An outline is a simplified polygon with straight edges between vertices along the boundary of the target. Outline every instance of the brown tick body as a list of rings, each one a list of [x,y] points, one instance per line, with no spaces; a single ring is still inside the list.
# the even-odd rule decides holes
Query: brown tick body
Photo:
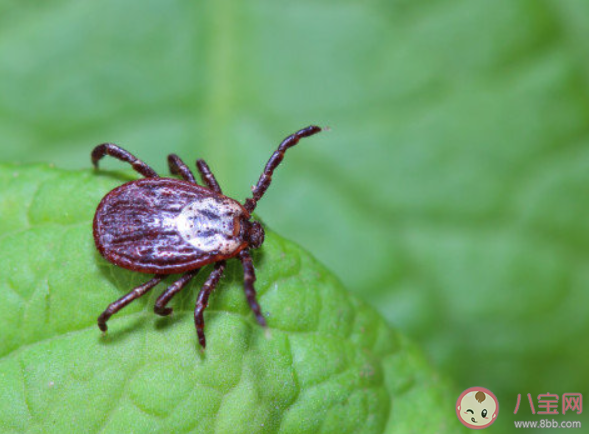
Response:
[[[145,178],[127,183],[113,190],[102,200],[97,209],[94,221],[94,233],[96,244],[101,254],[111,262],[124,268],[145,273],[166,274],[186,272],[220,260],[229,259],[248,247],[249,223],[250,215],[238,202],[188,181],[166,178]]]
[[[204,284],[198,296],[194,313],[195,324],[200,345],[206,347],[203,313],[208,304],[209,295],[218,283],[226,267],[226,260],[235,257],[241,261],[244,271],[244,289],[247,300],[260,325],[266,326],[254,289],[255,273],[249,250],[260,247],[264,239],[264,230],[258,222],[251,220],[251,213],[271,183],[273,171],[281,162],[287,149],[297,144],[300,139],[322,131],[318,126],[309,126],[287,137],[272,155],[252,192],[253,196],[242,204],[224,195],[208,166],[203,160],[197,160],[197,166],[204,186],[199,186],[190,170],[175,153],[168,156],[170,173],[181,176],[183,180],[159,177],[151,167],[116,145],[109,143],[98,145],[91,154],[94,166],[98,168],[98,160],[108,155],[131,164],[144,178],[126,183],[109,192],[98,205],[93,226],[95,243],[100,253],[109,261],[118,266],[135,271],[154,274],[153,278],[111,304],[98,318],[98,326],[103,331],[107,330],[106,322],[115,313],[149,291],[169,274],[185,273],[167,288],[155,302],[154,313],[165,316],[173,312],[165,305],[188,284],[204,265],[215,263],[215,267]]]

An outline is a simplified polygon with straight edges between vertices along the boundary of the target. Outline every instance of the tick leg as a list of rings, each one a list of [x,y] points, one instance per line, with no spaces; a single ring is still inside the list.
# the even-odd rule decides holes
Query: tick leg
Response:
[[[170,154],[168,157],[168,161],[169,169],[172,174],[181,176],[184,180],[197,184],[196,180],[193,174],[185,163],[181,159],[180,157],[175,154]]]
[[[218,183],[209,167],[205,161],[199,158],[196,163],[198,169],[201,176],[202,181],[207,187],[216,192],[221,194],[222,191]]]
[[[248,198],[244,204],[244,207],[251,213],[255,208],[258,202],[265,193],[271,182],[273,173],[276,168],[281,162],[287,149],[296,145],[299,141],[302,138],[311,136],[321,131],[320,127],[311,125],[285,138],[281,143],[276,151],[272,155],[267,163],[263,172],[258,181],[256,186],[252,190],[253,194],[253,198]]]
[[[108,331],[106,323],[111,316],[129,304],[136,299],[142,296],[155,286],[162,281],[165,275],[155,275],[156,276],[144,284],[137,287],[124,296],[109,305],[105,311],[98,317],[98,327],[104,332]]]
[[[156,301],[154,305],[154,312],[159,315],[164,316],[170,315],[174,309],[165,307],[172,298],[175,295],[179,292],[196,276],[200,269],[197,269],[192,271],[185,273],[181,278],[177,280],[164,291]]]
[[[91,154],[92,164],[98,169],[98,161],[106,155],[109,155],[120,160],[131,164],[134,170],[135,170],[145,177],[158,177],[157,173],[152,168],[142,161],[138,159],[133,155],[127,151],[116,145],[111,143],[104,143],[95,147]]]
[[[204,320],[203,313],[208,305],[208,300],[210,295],[218,283],[226,267],[226,261],[218,261],[216,264],[214,269],[209,276],[198,295],[194,313],[194,320],[200,345],[204,348],[206,347],[206,341],[204,331]]]
[[[246,249],[239,252],[239,258],[242,263],[244,274],[244,291],[249,305],[256,317],[257,322],[264,327],[266,326],[266,322],[261,312],[260,306],[256,299],[256,292],[254,287],[254,283],[256,279],[255,272],[249,251]]]

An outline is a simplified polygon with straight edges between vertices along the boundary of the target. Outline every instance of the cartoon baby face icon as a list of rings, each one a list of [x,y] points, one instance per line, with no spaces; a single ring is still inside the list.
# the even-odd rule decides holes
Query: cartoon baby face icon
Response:
[[[487,389],[480,387],[473,387],[464,391],[457,400],[456,411],[458,418],[464,425],[472,429],[482,429],[487,427],[494,423],[499,410],[499,405],[497,399],[493,393]]]

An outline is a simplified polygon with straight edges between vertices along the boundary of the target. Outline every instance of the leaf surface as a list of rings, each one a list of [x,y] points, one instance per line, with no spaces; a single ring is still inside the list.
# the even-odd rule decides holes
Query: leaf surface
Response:
[[[104,194],[127,178],[83,171],[73,172],[38,166],[0,165],[0,206],[2,221],[0,248],[5,258],[0,264],[0,301],[5,313],[0,318],[0,431],[7,433],[119,432],[324,433],[405,433],[409,427],[417,432],[453,432],[457,423],[452,412],[453,390],[435,374],[414,346],[388,326],[374,310],[345,291],[337,279],[301,248],[268,230],[265,245],[255,253],[258,298],[270,324],[266,331],[257,325],[245,301],[242,286],[242,272],[234,259],[205,312],[207,349],[203,352],[197,343],[192,314],[197,291],[211,267],[206,267],[197,279],[173,300],[174,315],[163,319],[152,312],[152,306],[163,285],[111,318],[108,333],[103,335],[96,326],[96,317],[109,303],[149,278],[145,275],[121,269],[106,262],[95,250],[91,225],[94,209]]]

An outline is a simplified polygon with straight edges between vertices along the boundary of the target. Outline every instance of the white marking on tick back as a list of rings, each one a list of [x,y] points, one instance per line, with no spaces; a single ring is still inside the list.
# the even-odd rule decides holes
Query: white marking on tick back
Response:
[[[221,254],[229,254],[235,251],[241,244],[237,238],[233,237],[234,223],[233,216],[242,212],[239,206],[231,201],[227,200],[220,200],[212,198],[206,198],[191,203],[184,207],[176,219],[176,226],[182,238],[199,250],[206,252],[210,252],[217,251]]]

